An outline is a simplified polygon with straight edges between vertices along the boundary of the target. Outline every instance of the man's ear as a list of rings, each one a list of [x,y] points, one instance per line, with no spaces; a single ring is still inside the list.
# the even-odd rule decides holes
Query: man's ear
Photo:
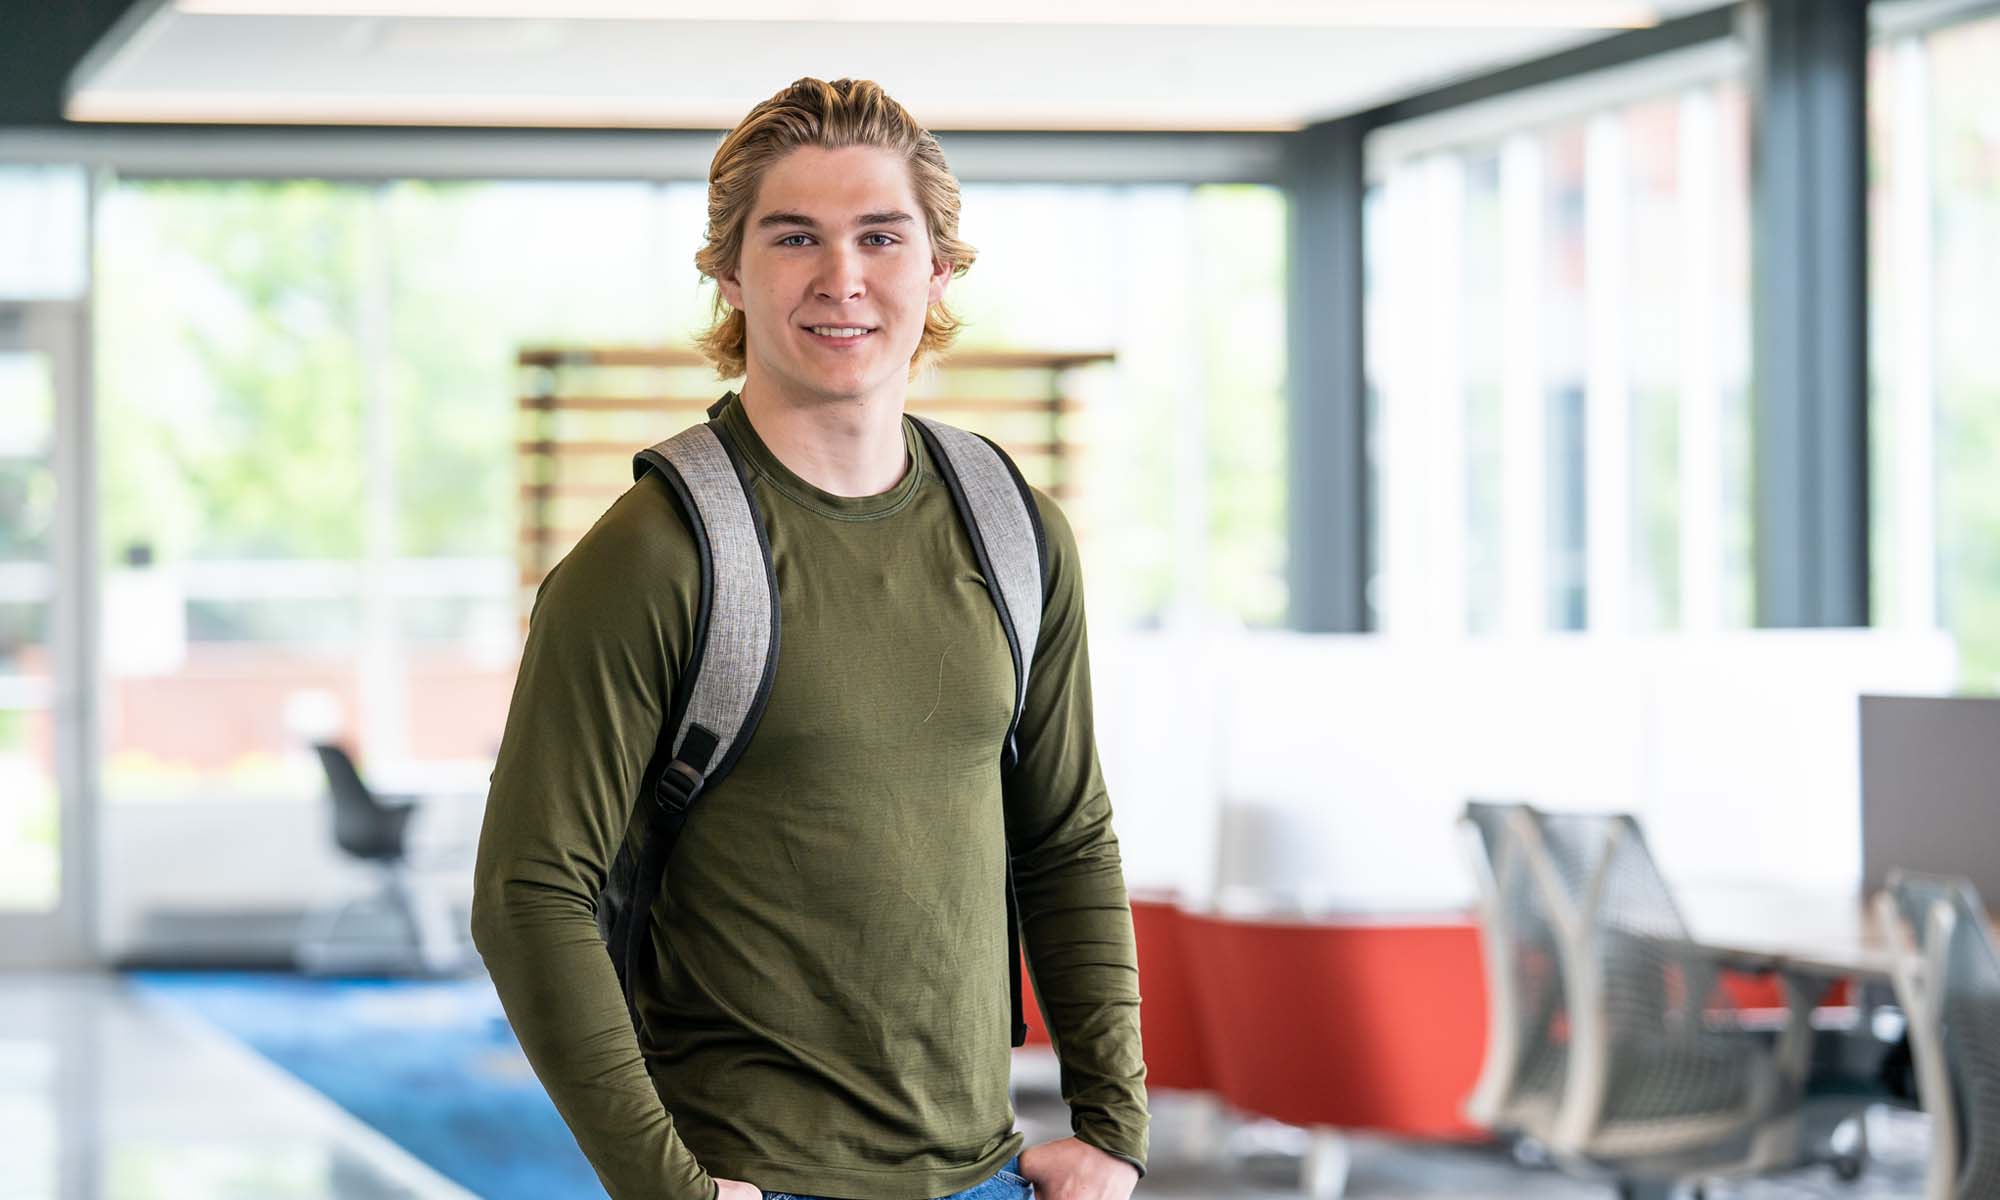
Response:
[[[716,281],[722,296],[732,309],[742,311],[740,282],[733,273],[725,276],[718,276]]]
[[[951,265],[934,258],[932,271],[928,283],[928,305],[935,305],[942,301],[946,286],[952,275]]]

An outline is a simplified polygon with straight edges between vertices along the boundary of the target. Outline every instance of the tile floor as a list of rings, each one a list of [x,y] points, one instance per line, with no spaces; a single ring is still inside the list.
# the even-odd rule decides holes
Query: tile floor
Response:
[[[117,977],[103,974],[0,974],[0,1200],[469,1200],[467,1193],[255,1053],[195,1020],[131,994]],[[1137,1195],[1164,1200],[1299,1200],[1298,1130],[1228,1122],[1198,1098],[1163,1093],[1154,1100],[1152,1170]],[[1424,1146],[1359,1135],[1349,1139],[1351,1163],[1347,1195],[1358,1200],[1561,1200],[1612,1195],[1610,1188],[1517,1166],[1503,1153],[1479,1148]],[[1822,1169],[1779,1181],[1712,1186],[1709,1200],[1785,1200],[1820,1196],[1868,1200],[1920,1196],[1926,1134],[1920,1117],[1885,1114],[1870,1127],[1878,1157],[1860,1185],[1841,1185]],[[1024,1053],[1018,1063],[1017,1112],[1031,1142],[1068,1133],[1067,1115],[1055,1091],[1054,1061]],[[1237,1151],[1227,1167],[1210,1150],[1220,1141]]]
[[[96,974],[0,974],[0,1200],[475,1200],[471,1196],[258,1055],[205,1026],[130,994],[115,976]]]

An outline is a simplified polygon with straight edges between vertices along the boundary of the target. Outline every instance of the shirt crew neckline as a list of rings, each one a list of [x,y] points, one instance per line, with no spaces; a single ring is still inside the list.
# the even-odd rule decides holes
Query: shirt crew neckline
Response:
[[[904,413],[901,423],[910,464],[897,484],[884,492],[862,496],[844,496],[825,491],[800,477],[777,458],[759,436],[743,408],[740,395],[732,390],[725,394],[726,404],[717,420],[736,438],[750,468],[770,483],[772,487],[804,508],[835,519],[864,520],[889,516],[905,507],[912,500],[924,475],[925,454],[911,418]]]

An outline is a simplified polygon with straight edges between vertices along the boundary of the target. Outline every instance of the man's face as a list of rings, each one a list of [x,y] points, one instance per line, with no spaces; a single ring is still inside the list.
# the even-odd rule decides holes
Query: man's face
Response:
[[[860,399],[888,392],[901,396],[929,306],[941,300],[950,270],[933,262],[927,227],[903,161],[891,152],[866,145],[831,150],[801,146],[767,168],[746,223],[736,275],[717,280],[726,301],[745,315],[748,372],[795,396]]]

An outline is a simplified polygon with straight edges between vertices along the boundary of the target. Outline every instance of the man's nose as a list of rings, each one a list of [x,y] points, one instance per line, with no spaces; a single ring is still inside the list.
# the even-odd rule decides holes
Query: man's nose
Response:
[[[830,246],[820,258],[820,269],[814,280],[815,294],[820,298],[838,302],[860,297],[865,290],[860,256],[853,248]]]

